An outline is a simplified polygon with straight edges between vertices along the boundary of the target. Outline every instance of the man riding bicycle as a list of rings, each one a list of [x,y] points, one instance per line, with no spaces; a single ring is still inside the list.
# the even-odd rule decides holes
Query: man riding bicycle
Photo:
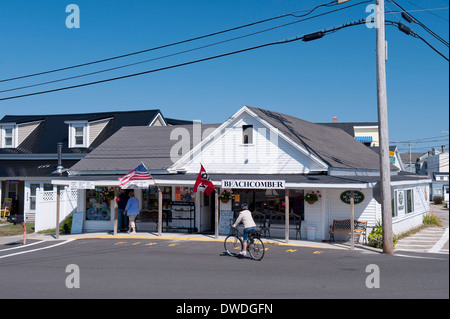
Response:
[[[248,209],[248,204],[244,203],[240,206],[243,210],[240,212],[238,217],[235,222],[231,227],[236,228],[238,224],[242,221],[244,225],[243,240],[243,249],[240,253],[240,255],[246,256],[247,252],[247,242],[249,234],[249,232],[256,229],[256,225],[252,217],[251,213]]]

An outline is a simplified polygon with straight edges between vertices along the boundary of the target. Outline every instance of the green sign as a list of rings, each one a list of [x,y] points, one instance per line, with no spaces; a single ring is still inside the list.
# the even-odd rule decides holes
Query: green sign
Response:
[[[354,195],[354,204],[358,204],[364,201],[365,196],[364,195],[362,192],[358,191],[354,190],[356,191],[353,191]],[[344,191],[340,196],[341,201],[347,204],[350,204],[351,192],[349,189],[348,191]]]

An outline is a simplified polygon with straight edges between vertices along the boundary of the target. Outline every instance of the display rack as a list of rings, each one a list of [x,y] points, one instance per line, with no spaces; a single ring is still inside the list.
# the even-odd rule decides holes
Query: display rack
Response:
[[[169,204],[171,208],[166,210],[166,214],[163,214],[163,228],[170,230],[186,230],[190,233],[196,232],[198,231],[195,225],[195,202],[175,201],[170,201]]]

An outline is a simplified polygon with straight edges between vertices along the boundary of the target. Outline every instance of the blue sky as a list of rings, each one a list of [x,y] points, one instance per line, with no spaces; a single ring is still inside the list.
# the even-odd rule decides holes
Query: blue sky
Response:
[[[0,101],[0,116],[15,114],[50,114],[137,110],[159,108],[166,117],[194,120],[199,119],[206,123],[222,122],[244,105],[264,108],[292,115],[313,122],[331,122],[334,115],[341,122],[377,122],[375,50],[375,30],[362,25],[344,29],[312,42],[297,42],[273,46],[188,66],[76,89],[10,100]],[[104,0],[1,0],[0,8],[0,80],[78,64],[146,49],[313,7],[329,1],[257,0],[145,0],[122,1]],[[420,40],[406,35],[393,26],[387,26],[386,35],[388,43],[387,82],[389,125],[389,137],[392,142],[416,141],[412,151],[426,151],[428,147],[448,144],[448,135],[441,132],[449,130],[449,64]],[[0,98],[67,86],[159,68],[302,35],[367,17],[366,4],[256,35],[171,57],[86,77],[14,91],[0,93]],[[94,65],[25,79],[0,83],[0,91],[87,73],[162,56],[206,45],[295,21],[300,18],[287,17],[255,26],[186,44]],[[395,0],[403,7],[448,42],[449,36],[449,1]],[[76,3],[80,9],[80,28],[67,29],[65,7]],[[448,57],[448,48],[416,24],[410,24],[411,28]],[[316,9],[310,16],[334,10],[339,7],[325,7]],[[400,13],[388,14],[385,18],[400,22]],[[394,3],[386,2],[387,10],[398,11]],[[428,143],[418,140],[437,136]],[[403,152],[409,147],[398,143]],[[361,2],[353,0],[343,6]]]

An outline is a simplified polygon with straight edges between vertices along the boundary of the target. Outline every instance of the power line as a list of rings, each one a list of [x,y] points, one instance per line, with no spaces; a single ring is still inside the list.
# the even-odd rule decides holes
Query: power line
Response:
[[[409,12],[407,13],[415,12],[419,12],[435,10],[449,10],[450,7],[441,7],[439,8],[422,9],[412,10],[408,10],[402,11],[404,10],[398,11],[396,11],[388,10],[393,14],[404,12]]]
[[[440,138],[444,138],[445,137],[441,135],[441,136],[428,137],[412,140],[410,140],[414,142],[418,141],[429,140]],[[401,143],[410,142],[408,141],[402,141],[398,142],[394,142],[397,143]],[[443,134],[447,132],[445,131],[441,132],[443,133]]]
[[[24,75],[6,79],[1,79],[0,82],[4,82],[16,80],[31,77],[47,74],[62,71],[81,67],[95,64],[109,61],[131,56],[140,54],[186,43],[210,37],[245,28],[263,23],[274,20],[284,18],[290,16],[298,17],[305,16],[311,13],[317,9],[324,6],[328,7],[338,5],[338,0],[333,0],[333,1],[326,3],[321,4],[316,6],[310,10],[306,14],[299,16],[295,16],[296,13],[307,11],[306,9],[295,11],[290,13],[261,20],[236,27],[231,28],[200,36],[180,41],[146,49],[116,56],[98,60],[84,63],[61,68],[40,72],[32,74]]]
[[[0,98],[0,101],[8,100],[37,95],[49,93],[98,84],[123,79],[137,76],[161,71],[184,66],[228,56],[253,50],[269,46],[288,43],[300,40],[308,41],[323,37],[325,34],[332,33],[347,27],[364,24],[367,22],[363,19],[327,30],[308,34],[302,37],[296,37],[293,39],[289,39],[281,41],[272,42],[244,49],[230,52],[205,58],[182,63],[155,69],[145,71],[106,79],[59,88],[48,90],[13,96],[2,98]],[[398,22],[386,20],[385,22],[390,25],[397,25],[401,31],[409,35],[419,38],[426,43],[448,61],[446,57],[408,27]]]
[[[421,36],[414,32],[412,35],[413,37],[418,38],[421,40],[437,53],[441,56],[446,60],[449,61],[449,58],[448,58],[442,53],[438,50],[436,48],[423,38]]]
[[[411,4],[423,10],[424,11],[426,11],[431,14],[445,21],[449,22],[449,20],[431,11],[433,9],[426,9],[408,0],[404,0]]]
[[[137,65],[162,59],[206,48],[244,38],[281,28],[292,25],[312,19],[323,16],[343,10],[366,3],[371,2],[371,0],[368,0],[360,2],[344,7],[340,7],[337,9],[322,13],[309,17],[269,28],[244,35],[224,40],[194,48],[181,51],[145,60],[105,69],[87,73],[63,78],[44,82],[38,83],[2,90],[0,90],[0,93],[2,93],[44,85],[49,84],[70,80],[83,77],[102,73],[119,69]],[[314,9],[305,14],[300,16],[295,15],[295,17],[302,17],[307,15],[311,13]]]
[[[438,145],[427,146],[419,147],[412,147],[411,150],[416,150],[417,153],[420,150],[425,150],[422,152],[426,153],[429,149],[430,150],[434,148],[438,148],[443,146],[444,145],[448,147],[449,144],[442,144]],[[401,151],[408,150],[408,149],[399,147],[399,151]]]
[[[390,25],[394,25],[398,26],[398,29],[404,33],[413,37],[417,38],[421,40],[437,53],[446,60],[449,61],[449,58],[448,58],[442,53],[427,41],[422,37],[416,33],[407,26],[399,22],[392,21],[386,20],[386,24]]]
[[[394,142],[390,142],[393,144],[410,144],[408,143],[419,144],[428,143],[441,142],[448,141],[448,138],[444,138],[446,139],[438,139],[423,141],[412,141]]]
[[[270,46],[289,43],[301,40],[306,41],[311,34],[308,34],[301,37],[297,37],[280,41],[272,42],[248,48],[213,56],[164,67],[145,71],[121,76],[75,85],[69,86],[48,90],[13,96],[2,98],[0,98],[0,101],[8,100],[37,95],[60,91],[103,83],[123,79],[142,75],[166,70],[203,62],[220,58],[233,55],[258,49]],[[360,20],[349,23],[323,31],[319,31],[323,36],[329,33],[333,33],[345,28],[358,25],[365,24],[366,22],[364,18]],[[312,33],[317,34],[318,32]]]
[[[394,0],[387,0],[393,3],[402,10],[403,10],[402,15],[408,22],[414,22],[419,25],[430,34],[441,42],[448,47],[449,47],[449,43],[425,25],[419,20],[409,13],[401,6]],[[420,37],[422,40],[428,44],[424,39]]]

